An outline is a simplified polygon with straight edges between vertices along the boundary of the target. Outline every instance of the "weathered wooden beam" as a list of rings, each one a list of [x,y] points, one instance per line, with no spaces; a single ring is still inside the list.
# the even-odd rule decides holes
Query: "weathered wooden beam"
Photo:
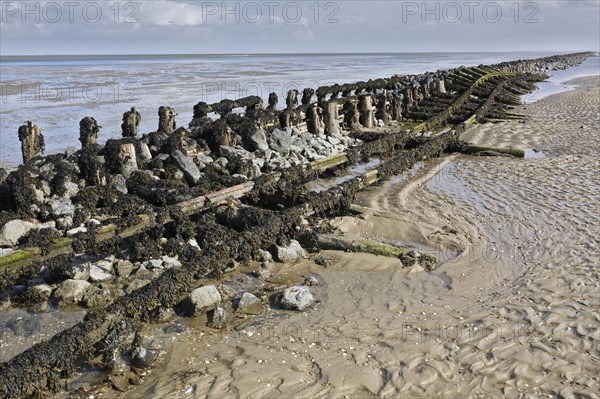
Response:
[[[468,145],[463,152],[468,154],[487,153],[494,153],[510,155],[515,157],[524,158],[525,154],[524,150],[517,149],[508,147],[494,147],[486,146]]]
[[[514,73],[506,72],[491,71],[478,79],[466,90],[445,110],[426,121],[417,125],[413,129],[413,131],[420,132],[424,132],[434,127],[438,124],[444,123],[452,114],[463,106],[469,98],[469,97],[478,86],[495,77],[503,77],[514,76]],[[473,121],[466,120],[472,123],[472,122]]]
[[[433,255],[417,253],[414,248],[408,246],[402,247],[381,242],[363,239],[326,234],[321,234],[316,237],[317,243],[321,249],[338,250],[350,252],[365,253],[381,256],[397,258],[406,263],[405,266],[410,266],[414,263],[418,263],[430,270],[436,267],[439,262],[437,258]]]

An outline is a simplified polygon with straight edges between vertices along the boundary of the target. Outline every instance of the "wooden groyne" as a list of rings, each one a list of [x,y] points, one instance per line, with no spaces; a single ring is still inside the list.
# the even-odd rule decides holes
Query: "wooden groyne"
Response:
[[[270,96],[265,107],[260,97],[225,100],[214,104],[198,103],[194,108],[194,118],[186,128],[176,126],[174,109],[160,106],[158,130],[139,136],[138,127],[141,116],[134,108],[123,115],[123,138],[97,144],[99,127],[92,117],[83,118],[79,127],[82,149],[71,155],[60,154],[42,157],[43,130],[31,122],[22,128],[24,164],[0,179],[0,226],[17,225],[23,234],[4,230],[0,239],[15,252],[0,257],[0,300],[19,304],[32,290],[24,285],[35,278],[61,284],[76,254],[109,255],[136,262],[168,256],[178,258],[180,265],[169,268],[146,285],[115,297],[108,305],[92,306],[82,322],[0,364],[0,396],[8,398],[35,397],[61,389],[65,378],[94,364],[93,359],[102,354],[101,367],[114,372],[116,359],[136,345],[132,338],[150,321],[157,321],[161,309],[177,307],[193,289],[209,277],[222,276],[231,261],[246,262],[257,259],[260,251],[289,243],[311,228],[306,222],[347,213],[356,193],[380,180],[408,171],[418,162],[452,152],[474,153],[482,150],[464,143],[459,136],[471,123],[515,117],[510,108],[543,77],[539,71],[581,63],[589,54],[574,54],[547,58],[368,81],[310,89],[288,93],[285,107],[279,107],[276,96]],[[345,169],[374,157],[383,160],[375,168],[318,194],[307,190],[304,184],[317,176]],[[518,150],[506,149],[508,153],[519,156]]]

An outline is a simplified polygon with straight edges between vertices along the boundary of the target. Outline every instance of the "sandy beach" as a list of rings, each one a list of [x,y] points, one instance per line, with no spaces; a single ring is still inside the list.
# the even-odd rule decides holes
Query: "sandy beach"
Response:
[[[533,149],[531,159],[454,155],[426,162],[411,175],[389,181],[360,194],[355,207],[361,214],[339,218],[333,222],[346,236],[414,243],[426,253],[437,255],[443,262],[435,272],[402,268],[398,259],[327,250],[322,253],[338,261],[327,269],[308,260],[294,265],[276,265],[277,273],[293,280],[313,271],[322,284],[314,289],[320,304],[304,314],[267,310],[235,332],[222,333],[202,327],[202,319],[172,343],[157,338],[154,349],[164,349],[160,365],[149,374],[142,385],[116,397],[195,398],[318,398],[403,398],[526,397],[599,398],[600,322],[598,313],[600,302],[598,241],[600,221],[598,159],[600,136],[600,81],[597,76],[568,82],[579,86],[577,90],[561,93],[515,109],[529,118],[525,120],[479,125],[467,131],[462,138],[475,144]]]

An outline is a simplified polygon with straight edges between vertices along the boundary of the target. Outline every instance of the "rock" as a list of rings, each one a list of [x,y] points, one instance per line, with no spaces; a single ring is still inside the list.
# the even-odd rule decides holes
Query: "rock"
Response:
[[[113,279],[112,270],[112,261],[107,259],[98,261],[92,264],[90,268],[90,280],[93,282],[99,282],[108,281]]]
[[[184,305],[185,310],[187,315],[192,315],[214,309],[221,303],[221,296],[215,285],[209,285],[200,287],[191,292],[186,299]]]
[[[128,194],[128,191],[126,183],[127,182],[125,177],[121,174],[116,174],[111,177],[111,179],[110,183],[113,188],[118,191],[124,194]]]
[[[132,356],[132,366],[139,368],[146,368],[151,367],[154,361],[154,356],[152,352],[143,347],[139,346],[133,351]]]
[[[93,229],[94,229],[98,227],[102,224],[99,220],[95,219],[89,219],[86,224],[88,228]]]
[[[335,263],[337,260],[333,258],[321,255],[318,255],[312,258],[312,259],[316,264],[321,266],[328,267]]]
[[[204,154],[205,153],[201,153],[195,156],[196,161],[206,165],[212,164],[214,162],[213,158],[208,155]]]
[[[261,176],[262,172],[261,171],[261,165],[260,167],[256,160],[253,160],[244,162],[243,167],[238,167],[238,173],[243,174],[241,175],[249,179],[253,179]]]
[[[243,149],[235,148],[223,145],[219,149],[220,154],[224,157],[231,161],[237,159],[241,159],[245,160],[248,159],[250,160],[255,158],[254,154],[250,152]]]
[[[65,273],[70,279],[87,281],[90,276],[90,271],[91,263],[85,259],[76,259],[70,267]]]
[[[258,252],[256,256],[256,260],[260,262],[271,262],[273,259],[271,253],[265,250],[258,250]]]
[[[61,217],[65,217],[67,216],[72,218],[74,215],[75,207],[70,200],[62,198],[64,199],[55,199],[48,201],[52,211],[52,215],[57,218]]]
[[[261,267],[261,269],[253,271],[252,270],[252,275],[257,278],[267,278],[271,276],[271,274],[267,269],[266,271],[266,267],[264,268]],[[265,263],[268,268],[268,263],[266,262],[262,262]]]
[[[222,285],[219,285],[218,289],[221,294],[222,298],[222,300],[229,300],[233,298],[237,295],[238,291],[228,285],[224,284],[220,284]]]
[[[238,269],[240,264],[236,261],[234,260],[230,260],[225,267],[224,272],[227,273]]]
[[[259,298],[252,294],[248,292],[244,292],[238,302],[236,311],[240,313],[249,314],[257,314],[262,308],[262,302]]]
[[[59,230],[69,230],[73,225],[73,217],[71,216],[64,216],[66,217],[58,218],[56,221],[56,225]]]
[[[278,298],[278,303],[281,308],[291,310],[297,310],[301,311],[305,309],[314,303],[314,298],[307,286],[296,286],[285,289],[283,292]]]
[[[114,301],[115,296],[111,290],[107,289],[102,289],[94,286],[90,286],[85,292],[82,299],[82,305],[88,308],[92,308],[101,307],[105,306]]]
[[[421,254],[415,250],[410,250],[412,251],[409,251],[407,255],[414,258],[420,258],[421,256]]]
[[[226,157],[220,157],[214,161],[215,166],[217,170],[224,171],[227,169],[227,166],[229,162]]]
[[[166,307],[159,307],[156,311],[153,316],[153,321],[155,321],[159,323],[165,323],[177,317],[177,316],[174,310],[170,307],[164,308]]]
[[[149,147],[146,143],[142,142],[139,142],[137,148],[137,157],[141,164],[144,164],[151,161],[152,159],[152,155]]]
[[[87,232],[87,228],[83,226],[81,226],[76,228],[70,229],[67,232],[67,236],[69,236],[70,237],[80,233],[84,233]]]
[[[264,166],[265,164],[265,160],[262,158],[259,158],[252,160],[252,162],[255,168],[256,168],[260,171]]]
[[[117,263],[116,267],[116,271],[119,277],[128,277],[133,272],[134,268],[134,267],[133,263],[127,260],[119,260]]]
[[[184,174],[189,184],[196,184],[202,176],[200,171],[197,166],[194,162],[192,158],[185,155],[179,150],[175,150],[171,155],[175,161],[177,165]]]
[[[23,220],[16,219],[8,222],[4,225],[0,231],[0,247],[13,247],[18,243],[19,239],[26,235],[33,227],[34,229],[34,224]]]
[[[43,203],[45,194],[44,194],[43,190],[35,189],[34,190],[35,200],[39,203]]]
[[[270,137],[270,148],[278,152],[283,155],[287,155],[290,151],[293,144],[292,136],[288,130],[274,129]]]
[[[56,222],[54,221],[50,221],[36,225],[35,228],[39,230],[49,228],[55,229],[56,227]]]
[[[276,259],[277,260],[284,263],[288,263],[296,261],[305,258],[306,254],[304,250],[301,246],[299,242],[295,240],[291,240],[289,246],[285,247],[279,246],[275,246],[274,254]]]
[[[143,263],[143,266],[145,266],[145,268],[149,270],[158,269],[163,269],[163,262],[162,260],[152,259]]]
[[[263,158],[265,162],[269,162],[270,158],[271,159],[273,152],[271,149],[268,149],[264,151],[260,151],[258,155],[262,160]]]
[[[170,154],[160,153],[155,158],[157,161],[164,162],[168,159],[170,158]]]
[[[188,245],[189,245],[198,250],[200,250],[200,249],[199,245],[195,239],[191,239],[189,240],[188,241]]]
[[[341,141],[337,138],[335,136],[331,135],[332,136],[328,136],[327,139],[328,142],[333,145],[337,145],[341,144]]]
[[[127,286],[126,291],[127,294],[130,294],[135,291],[147,285],[151,281],[147,278],[139,278],[135,279]]]
[[[208,317],[209,321],[208,324],[209,327],[220,329],[224,327],[226,323],[227,319],[227,312],[225,308],[221,306],[216,307],[216,308],[209,312]]]
[[[247,141],[250,148],[251,148],[255,151],[258,150],[265,151],[269,149],[269,144],[268,146],[267,138],[265,133],[263,129],[258,129],[249,136]]]
[[[319,281],[315,275],[311,274],[304,279],[304,285],[307,286],[315,286],[319,285]]]
[[[76,183],[70,182],[66,182],[64,185],[65,190],[65,194],[62,196],[65,198],[70,198],[74,196],[78,193],[79,189],[79,187]]]
[[[270,167],[274,170],[285,169],[290,167],[292,165],[286,159],[282,158],[272,158],[269,163]]]
[[[88,281],[69,279],[63,282],[54,292],[53,296],[59,305],[69,305],[78,304],[82,300],[86,290],[92,285]]]
[[[165,255],[165,256],[162,257],[162,261],[163,265],[164,268],[181,267],[182,265],[180,261],[178,259],[171,257]]]
[[[181,180],[185,177],[183,172],[180,170],[179,170],[174,173],[173,178],[176,180]]]
[[[150,271],[143,265],[145,264],[140,264],[137,268],[137,270],[135,270],[134,275],[138,277],[144,276],[150,273]]]
[[[39,303],[47,301],[50,299],[53,290],[51,286],[46,284],[38,284],[29,288],[27,295],[28,300],[34,303]]]
[[[123,376],[119,375],[112,375],[108,377],[108,381],[111,382],[113,389],[114,389],[121,392],[126,392],[130,389],[129,380],[129,379]]]

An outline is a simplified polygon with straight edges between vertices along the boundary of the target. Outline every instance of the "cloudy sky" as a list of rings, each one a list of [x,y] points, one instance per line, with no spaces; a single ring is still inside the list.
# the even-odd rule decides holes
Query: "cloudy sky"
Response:
[[[348,0],[328,1],[209,1],[159,0],[145,1],[101,0],[12,1],[0,0],[0,55],[74,54],[273,53],[322,52],[384,52],[525,51],[574,51],[585,50],[600,51],[600,0],[476,1],[354,1]]]

